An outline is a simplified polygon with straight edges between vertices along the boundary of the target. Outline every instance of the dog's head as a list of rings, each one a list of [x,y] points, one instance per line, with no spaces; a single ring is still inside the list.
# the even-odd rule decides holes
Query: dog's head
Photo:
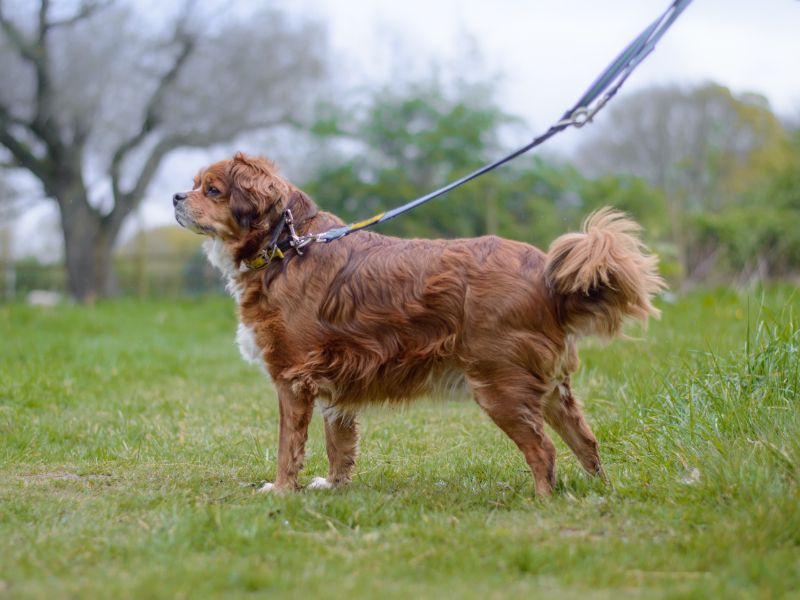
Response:
[[[238,152],[232,159],[220,161],[205,168],[195,177],[193,190],[174,194],[173,201],[176,219],[180,225],[195,232],[218,238],[226,242],[242,242],[255,232],[265,232],[279,219],[284,210],[300,198],[304,201],[308,201],[307,197],[278,175],[276,167],[264,158],[248,156]]]

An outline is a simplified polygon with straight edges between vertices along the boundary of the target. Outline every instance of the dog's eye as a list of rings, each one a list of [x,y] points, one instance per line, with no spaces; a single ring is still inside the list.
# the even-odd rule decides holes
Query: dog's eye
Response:
[[[206,191],[207,195],[212,196],[216,196],[220,194],[220,190],[217,188],[213,186],[208,186]]]

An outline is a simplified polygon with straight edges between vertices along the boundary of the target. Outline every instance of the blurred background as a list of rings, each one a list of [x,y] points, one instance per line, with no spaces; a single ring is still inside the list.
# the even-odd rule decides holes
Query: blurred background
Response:
[[[667,0],[559,1],[304,0],[279,2],[108,0],[0,0],[0,291],[4,300],[92,302],[105,296],[174,297],[222,290],[199,248],[202,238],[177,227],[172,216],[171,195],[188,187],[200,167],[240,150],[272,157],[290,179],[311,194],[320,206],[352,221],[415,198],[528,141],[558,119],[618,52],[668,5]],[[554,237],[577,226],[589,211],[608,204],[627,210],[644,225],[646,238],[662,257],[663,270],[675,290],[714,285],[746,286],[772,279],[797,280],[800,273],[800,87],[796,62],[800,52],[800,1],[696,0],[591,126],[563,133],[533,153],[379,228],[380,232],[406,236],[455,237],[493,233],[546,247]]]

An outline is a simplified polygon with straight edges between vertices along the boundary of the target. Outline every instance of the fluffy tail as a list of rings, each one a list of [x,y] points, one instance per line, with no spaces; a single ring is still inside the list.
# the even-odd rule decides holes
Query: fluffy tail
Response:
[[[658,258],[650,254],[638,236],[641,227],[621,213],[608,208],[602,208],[589,216],[584,222],[581,233],[566,234],[554,240],[548,251],[545,275],[547,284],[557,297],[560,319],[570,332],[585,334],[595,334],[605,337],[613,337],[619,334],[626,317],[633,317],[646,324],[648,316],[656,317],[661,313],[651,305],[651,297],[667,286],[657,271]]]

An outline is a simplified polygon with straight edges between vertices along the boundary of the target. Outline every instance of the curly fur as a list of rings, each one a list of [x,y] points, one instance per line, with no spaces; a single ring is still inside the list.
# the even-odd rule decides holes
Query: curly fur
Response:
[[[603,208],[586,219],[582,233],[567,234],[554,241],[547,254],[529,245],[492,236],[454,240],[407,240],[361,231],[334,243],[309,247],[302,256],[292,252],[263,271],[249,271],[239,265],[262,249],[285,207],[291,209],[301,232],[318,232],[343,223],[337,216],[319,211],[312,200],[279,175],[267,160],[237,154],[233,159],[213,164],[198,175],[194,190],[175,202],[178,222],[213,236],[238,268],[228,270],[231,289],[237,292],[241,322],[250,330],[278,392],[281,413],[277,479],[271,490],[295,489],[315,397],[325,406],[326,441],[330,465],[328,481],[337,485],[348,481],[357,448],[356,412],[367,403],[408,400],[433,391],[441,379],[460,372],[487,413],[520,447],[531,469],[537,493],[548,494],[553,485],[555,452],[542,424],[548,422],[592,473],[602,473],[596,442],[570,389],[569,374],[577,368],[576,338],[592,332],[608,337],[618,334],[626,317],[644,320],[658,314],[650,298],[665,285],[656,272],[656,258],[648,254],[638,236],[638,226],[618,212]]]

